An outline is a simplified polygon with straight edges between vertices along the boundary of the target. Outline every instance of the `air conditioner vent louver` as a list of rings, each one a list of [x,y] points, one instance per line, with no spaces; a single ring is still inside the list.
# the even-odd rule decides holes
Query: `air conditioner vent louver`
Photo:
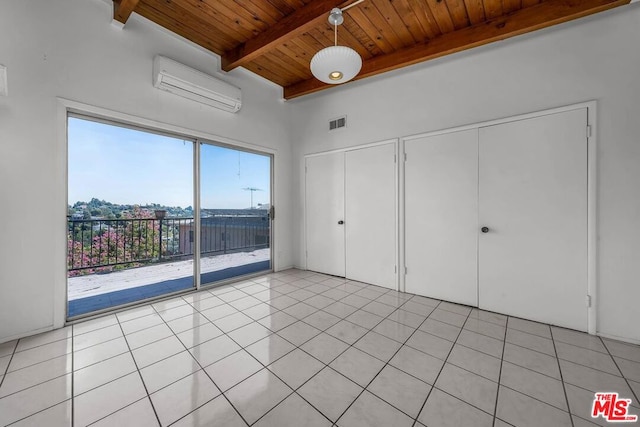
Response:
[[[165,57],[159,55],[154,58],[153,75],[153,81],[154,87],[215,108],[234,113],[240,109],[242,104],[241,91],[240,89],[216,78]]]
[[[346,116],[342,116],[344,117],[337,118],[329,121],[329,129],[330,131],[335,130],[346,127]]]

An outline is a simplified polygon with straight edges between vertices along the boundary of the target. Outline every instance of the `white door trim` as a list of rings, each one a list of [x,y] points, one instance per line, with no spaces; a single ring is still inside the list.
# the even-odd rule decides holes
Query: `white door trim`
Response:
[[[400,157],[404,157],[405,149],[405,142],[421,138],[506,123],[585,108],[587,109],[587,122],[590,132],[585,129],[585,136],[587,140],[588,159],[587,180],[587,197],[588,203],[587,222],[588,226],[587,235],[588,246],[587,251],[587,295],[585,295],[585,305],[587,305],[587,299],[590,298],[590,305],[587,309],[587,329],[590,334],[597,334],[597,307],[598,303],[597,282],[598,275],[597,264],[597,137],[598,133],[597,124],[597,102],[594,100],[515,116],[470,124],[408,136],[400,139]],[[405,276],[404,271],[406,267],[405,250],[405,241],[404,237],[406,232],[404,214],[405,192],[404,172],[404,158],[399,169],[399,183],[400,187],[399,194],[399,212],[400,216],[399,227],[400,244],[399,251],[400,258],[399,269],[404,272],[400,276],[399,290],[405,291]]]
[[[587,232],[588,270],[588,291],[590,296],[591,304],[588,310],[588,332],[594,335],[598,333],[597,322],[598,289],[597,248],[597,238],[598,234],[597,219],[597,137],[598,133],[597,126],[597,104],[595,100],[587,104],[587,120],[590,131],[588,137],[588,149],[587,158],[588,164],[587,175],[588,187],[587,191],[588,211],[587,222],[588,228]]]
[[[387,144],[392,143],[396,143],[400,140],[397,138],[388,139],[376,142],[363,144],[355,146],[348,147],[319,152],[306,154],[302,157],[306,158],[336,153],[345,152],[363,149]]]
[[[400,152],[404,152],[399,150],[400,142],[400,138],[393,138],[375,142],[363,144],[355,146],[307,154],[303,155],[302,174],[304,175],[303,184],[303,190],[304,196],[302,206],[302,220],[303,240],[302,245],[304,252],[302,257],[305,270],[308,269],[306,253],[307,253],[307,223],[306,200],[307,196],[306,191],[307,179],[306,168],[307,158],[337,153],[341,153],[389,144],[394,144],[396,160],[395,165],[396,210],[396,224],[395,231],[396,235],[395,244],[395,262],[397,267],[395,276],[396,290],[402,290],[400,287],[404,276],[400,273],[401,269],[400,258],[400,249],[403,238],[400,232],[401,228],[400,224],[401,220],[400,211],[401,207],[400,182],[401,172],[400,170],[402,161]]]

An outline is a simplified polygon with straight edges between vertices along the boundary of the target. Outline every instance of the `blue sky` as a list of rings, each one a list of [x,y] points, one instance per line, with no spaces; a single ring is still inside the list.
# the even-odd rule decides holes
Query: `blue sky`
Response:
[[[119,204],[138,204],[157,203],[169,206],[193,207],[193,142],[71,117],[68,123],[68,201],[71,205],[78,201],[88,201],[93,197]],[[262,189],[253,193],[253,204],[270,202],[270,157],[204,144],[201,147],[201,196],[202,208],[227,208],[234,209],[249,208],[251,192],[242,189],[249,187]]]

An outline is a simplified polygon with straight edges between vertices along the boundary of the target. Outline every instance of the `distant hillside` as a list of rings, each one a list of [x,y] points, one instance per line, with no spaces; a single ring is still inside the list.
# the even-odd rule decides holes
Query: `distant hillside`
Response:
[[[155,203],[143,205],[122,205],[113,203],[95,198],[93,198],[88,202],[78,201],[73,204],[68,206],[68,216],[77,219],[89,219],[93,218],[116,219],[129,216],[135,211],[147,211],[148,215],[153,215],[154,210],[166,210],[166,217],[174,218],[185,217],[193,217],[193,206],[188,206],[184,208],[178,206],[176,207],[162,205]],[[212,216],[229,215],[233,216],[246,215],[263,215],[265,211],[269,209],[269,205],[263,205],[255,209],[202,209],[202,216]]]

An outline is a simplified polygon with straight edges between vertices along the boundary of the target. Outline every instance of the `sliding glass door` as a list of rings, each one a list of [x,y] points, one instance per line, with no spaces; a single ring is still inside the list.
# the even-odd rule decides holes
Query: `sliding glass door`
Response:
[[[77,117],[68,117],[68,201],[67,226],[68,316],[73,317],[195,287],[193,271],[193,254],[181,244],[193,229],[193,171],[194,141]]]
[[[68,318],[74,318],[153,298],[194,289],[199,286],[271,269],[271,156],[205,143],[199,141],[86,117],[68,116],[67,303]],[[200,188],[196,204],[194,188]]]
[[[234,277],[271,269],[271,231],[270,227],[271,177],[271,156],[203,143],[200,146],[200,255],[200,276],[202,284],[208,284]]]

